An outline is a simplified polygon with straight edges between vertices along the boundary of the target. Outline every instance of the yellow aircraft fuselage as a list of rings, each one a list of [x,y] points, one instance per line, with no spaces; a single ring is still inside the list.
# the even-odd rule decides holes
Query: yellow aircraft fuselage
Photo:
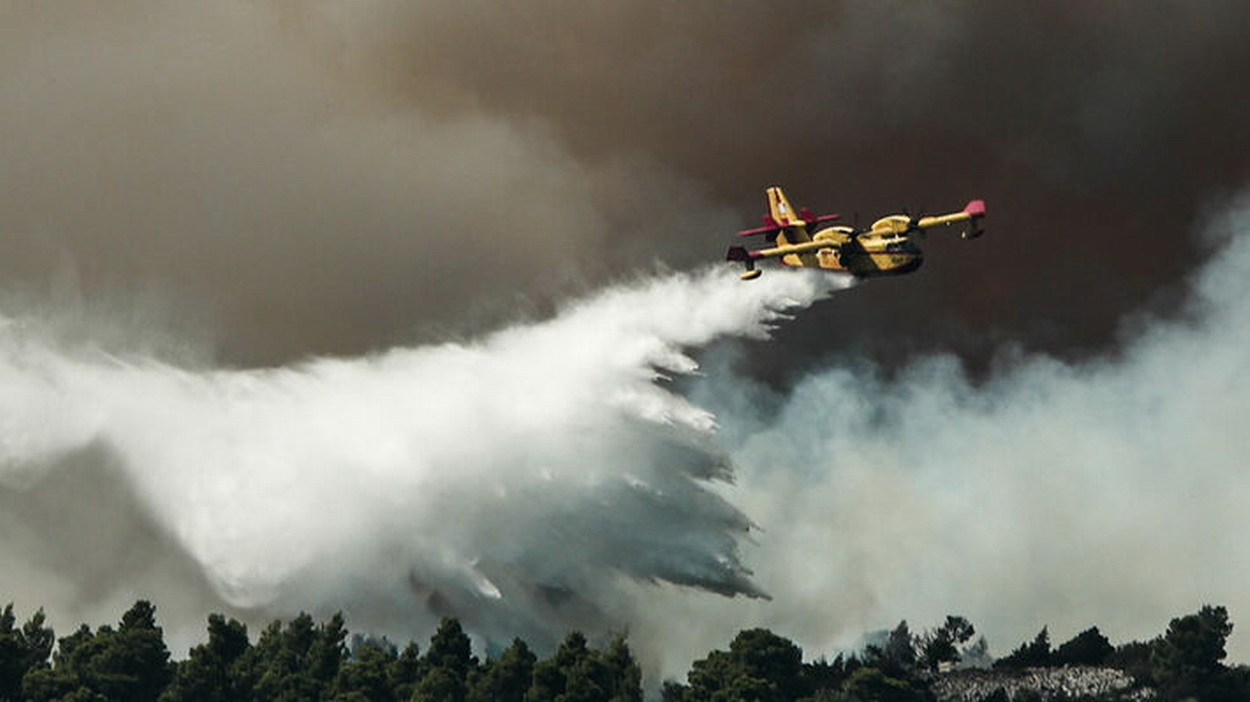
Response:
[[[917,270],[923,262],[923,253],[914,238],[930,228],[968,222],[963,238],[971,238],[982,234],[974,222],[986,214],[983,201],[971,201],[963,211],[940,215],[915,218],[905,215],[890,215],[877,220],[869,230],[858,231],[852,227],[837,225],[828,227],[809,235],[811,218],[805,220],[795,215],[780,188],[768,188],[771,213],[765,219],[772,224],[760,229],[744,231],[742,235],[767,233],[776,236],[773,245],[767,248],[748,251],[741,247],[732,247],[727,259],[744,263],[747,270],[741,277],[748,279],[758,277],[761,272],[754,267],[755,260],[777,258],[785,265],[847,272],[859,277],[870,277],[905,274]],[[837,218],[835,214],[817,219]]]
[[[868,277],[909,273],[919,268],[923,262],[923,254],[918,245],[906,234],[864,232],[857,236],[850,227],[836,226],[817,232],[810,242],[792,244],[783,241],[785,235],[779,235],[775,247],[758,251],[761,257],[778,257],[784,265],[795,267],[816,267],[828,270],[848,272],[859,277]]]

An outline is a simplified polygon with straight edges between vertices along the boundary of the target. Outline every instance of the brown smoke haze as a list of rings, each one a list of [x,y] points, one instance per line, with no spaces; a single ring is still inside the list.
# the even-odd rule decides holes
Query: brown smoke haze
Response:
[[[662,252],[630,243],[608,246],[610,237],[637,234],[621,226],[660,223],[679,206],[705,224],[717,214],[672,175],[619,163],[587,166],[573,159],[546,128],[474,113],[440,118],[372,86],[385,67],[346,61],[336,43],[278,8],[247,3],[182,6],[154,3],[125,10],[59,5],[10,12],[4,23],[6,58],[0,92],[4,139],[0,210],[8,250],[2,265],[6,285],[41,291],[50,284],[60,297],[98,304],[99,297],[155,297],[178,318],[212,326],[208,335],[230,363],[271,363],[312,354],[359,352],[413,339],[428,325],[455,332],[541,302],[560,290],[662,257]],[[638,183],[630,195],[614,195],[628,183]],[[626,211],[610,222],[612,205]],[[717,231],[734,223],[721,215]]]
[[[1176,285],[1202,256],[1188,235],[1207,202],[1243,183],[1250,146],[1250,103],[1239,72],[1250,63],[1246,14],[1230,3],[1058,3],[1026,8],[968,3],[603,3],[573,7],[565,3],[226,3],[206,5],[56,3],[4,8],[0,81],[0,217],[7,249],[0,263],[6,287],[86,301],[156,299],[160,314],[196,332],[231,364],[275,363],[312,354],[351,354],[410,340],[480,330],[519,313],[544,315],[554,299],[659,262],[679,268],[720,257],[729,230],[757,221],[764,185],[783,183],[794,201],[868,220],[900,207],[955,208],[974,195],[991,202],[990,236],[971,245],[933,240],[929,266],[911,279],[860,288],[842,305],[820,308],[782,336],[812,353],[859,351],[891,363],[931,347],[952,348],[975,360],[1003,340],[1062,354],[1078,354],[1111,342],[1116,320],[1127,311],[1171,302]]]
[[[795,200],[869,221],[901,207],[956,208],[975,194],[990,200],[994,238],[974,248],[931,242],[933,266],[900,286],[867,286],[852,294],[853,303],[818,309],[782,337],[815,353],[837,328],[839,345],[894,362],[918,348],[952,347],[975,357],[1002,339],[1069,355],[1110,342],[1116,319],[1129,310],[1172,301],[1172,288],[1201,256],[1186,238],[1209,198],[1239,187],[1248,173],[1250,101],[1238,75],[1250,59],[1241,37],[1250,19],[1227,3],[1057,3],[1028,8],[978,3],[812,2],[776,6],[754,3],[617,3],[573,10],[557,1],[498,11],[477,3],[422,5],[358,25],[354,37],[380,36],[396,93],[454,115],[481,112],[506,120],[540,119],[580,162],[594,164],[623,156],[647,159],[700,184],[712,199],[753,224],[762,208],[761,186],[784,183]],[[719,253],[712,229],[693,212],[681,231],[652,226],[637,234],[678,265]]]

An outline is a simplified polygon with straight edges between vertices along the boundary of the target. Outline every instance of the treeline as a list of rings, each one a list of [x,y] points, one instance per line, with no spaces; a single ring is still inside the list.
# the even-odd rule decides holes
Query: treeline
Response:
[[[641,671],[622,635],[594,648],[581,633],[570,633],[550,657],[541,659],[519,638],[499,654],[479,661],[458,621],[445,618],[423,652],[414,642],[401,649],[385,639],[350,637],[341,614],[319,623],[306,614],[267,626],[253,644],[244,623],[215,614],[208,618],[208,641],[193,648],[185,660],[172,661],[150,602],[138,601],[114,626],[86,627],[57,640],[41,609],[19,627],[11,604],[0,613],[0,702],[409,702],[640,702],[643,698]],[[904,622],[858,654],[805,662],[799,645],[764,628],[741,631],[726,650],[716,650],[692,664],[684,682],[667,681],[661,691],[663,702],[929,702],[935,698],[929,687],[937,675],[957,664],[991,665],[987,645],[965,618],[951,616],[938,628],[913,634]],[[1052,649],[1047,628],[992,665],[1000,669],[1085,665],[1116,667],[1133,675],[1141,688],[1152,688],[1158,700],[1250,701],[1250,668],[1224,666],[1225,642],[1233,627],[1224,607],[1209,607],[1172,621],[1165,633],[1153,640],[1114,646],[1094,627]]]
[[[208,618],[208,642],[194,647],[185,660],[173,662],[151,604],[141,600],[125,613],[117,627],[103,626],[94,632],[85,625],[57,642],[42,609],[18,628],[11,604],[0,615],[0,701],[59,702],[393,702],[534,702],[547,700],[633,702],[642,700],[641,671],[622,635],[600,648],[591,648],[582,633],[570,633],[551,657],[540,660],[519,638],[497,657],[481,661],[472,654],[470,639],[455,619],[444,619],[423,653],[414,642],[401,650],[385,639],[349,638],[341,614],[319,624],[305,613],[284,624],[275,620],[252,645],[244,623],[215,614]]]
[[[1094,626],[1052,650],[1047,628],[1043,628],[1032,641],[1024,643],[993,664],[998,669],[1051,667],[1070,665],[1101,665],[1122,670],[1132,675],[1142,686],[1154,689],[1159,700],[1196,700],[1200,702],[1250,702],[1250,668],[1244,665],[1229,667],[1224,665],[1226,640],[1234,628],[1224,606],[1204,606],[1196,613],[1173,619],[1164,634],[1148,642],[1132,642],[1115,647]]]

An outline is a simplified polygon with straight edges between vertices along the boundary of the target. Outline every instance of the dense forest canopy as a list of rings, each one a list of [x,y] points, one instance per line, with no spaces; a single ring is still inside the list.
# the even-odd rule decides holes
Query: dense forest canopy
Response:
[[[1173,619],[1162,636],[1113,646],[1095,626],[1052,648],[1047,627],[996,662],[988,656],[988,645],[966,618],[950,615],[941,626],[914,635],[905,621],[859,652],[806,660],[802,648],[781,635],[760,627],[741,631],[724,650],[714,650],[692,664],[684,681],[671,680],[647,686],[623,633],[595,645],[575,630],[548,656],[541,657],[519,638],[481,658],[474,654],[471,639],[456,619],[445,618],[423,651],[415,641],[400,647],[388,640],[349,634],[341,613],[319,623],[307,614],[269,624],[253,643],[245,624],[215,613],[208,617],[207,641],[192,648],[185,660],[172,660],[152,603],[140,600],[117,623],[93,630],[86,624],[58,640],[40,608],[19,627],[12,603],[0,613],[0,702],[238,702],[263,701],[392,702],[641,702],[646,688],[657,689],[664,702],[924,702],[935,699],[934,682],[959,667],[1033,670],[1065,666],[1102,666],[1131,674],[1133,684],[1108,695],[1080,699],[1147,699],[1216,702],[1250,699],[1250,668],[1225,666],[1225,643],[1233,627],[1224,606],[1203,606],[1198,612]],[[980,700],[1070,699],[1021,690],[1013,698],[1000,688]]]

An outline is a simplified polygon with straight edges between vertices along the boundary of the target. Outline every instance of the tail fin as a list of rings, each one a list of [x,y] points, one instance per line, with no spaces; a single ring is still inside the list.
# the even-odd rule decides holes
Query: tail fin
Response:
[[[804,221],[790,204],[780,187],[772,186],[767,189],[771,218],[779,225],[783,227],[806,225]]]

